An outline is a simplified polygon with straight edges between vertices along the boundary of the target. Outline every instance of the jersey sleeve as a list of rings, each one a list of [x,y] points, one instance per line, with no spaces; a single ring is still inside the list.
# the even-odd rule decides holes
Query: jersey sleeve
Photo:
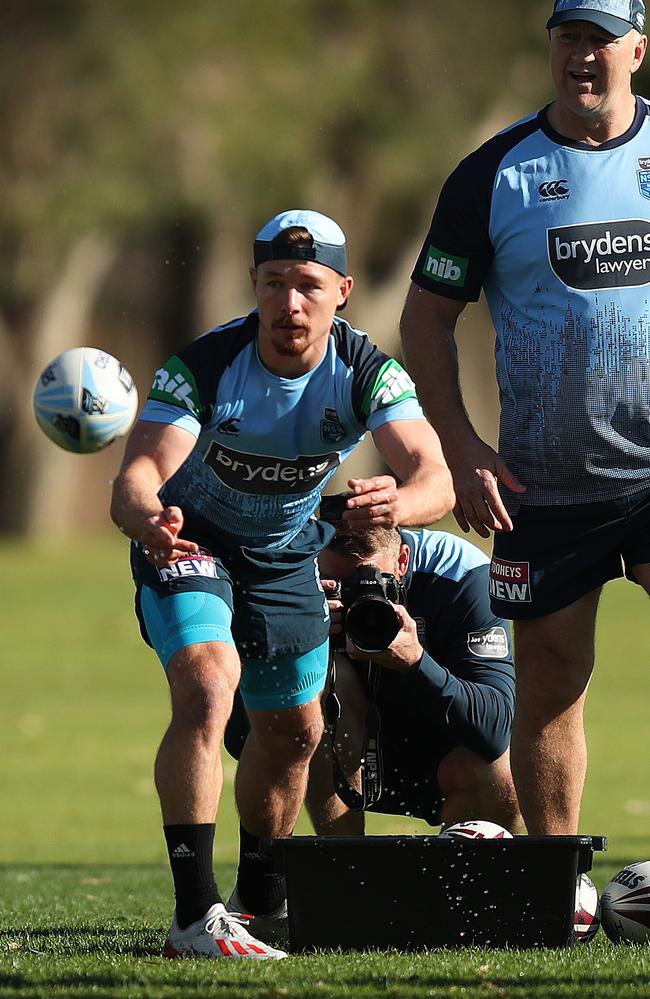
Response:
[[[422,597],[412,612],[424,615],[428,649],[415,672],[409,675],[413,686],[413,702],[425,723],[434,724],[439,731],[446,731],[451,738],[486,759],[494,760],[508,747],[514,708],[514,672],[509,625],[505,620],[496,617],[490,609],[488,589],[489,565],[482,565],[474,568],[452,587],[437,587],[435,597],[422,602]]]
[[[492,208],[495,185],[504,159],[516,146],[539,128],[540,116],[537,112],[494,136],[463,160],[449,177],[443,186],[430,228],[412,274],[412,280],[416,285],[445,297],[467,302],[477,300],[494,255],[494,248],[491,240]]]
[[[476,153],[464,159],[449,177],[442,188],[429,230],[411,276],[414,283],[423,288],[449,298],[467,302],[478,300],[485,275],[494,256],[489,234],[490,205],[492,184],[487,185],[485,176],[480,167],[481,157]]]
[[[255,318],[252,314],[247,317],[215,329],[197,338],[172,357],[155,372],[153,383],[140,416],[141,420],[172,424],[188,431],[198,438],[201,428],[213,415],[217,384],[222,373],[234,357],[253,336],[256,326]]]
[[[160,368],[155,372],[152,386],[140,416],[141,420],[174,425],[186,430],[198,439],[202,422],[202,408],[197,384],[192,371],[178,355],[174,355]]]
[[[334,326],[337,354],[352,379],[351,402],[356,418],[361,426],[372,432],[387,423],[397,420],[416,420],[425,418],[417,397],[415,386],[410,376],[398,361],[386,354],[371,341],[366,334],[354,329],[339,319]]]

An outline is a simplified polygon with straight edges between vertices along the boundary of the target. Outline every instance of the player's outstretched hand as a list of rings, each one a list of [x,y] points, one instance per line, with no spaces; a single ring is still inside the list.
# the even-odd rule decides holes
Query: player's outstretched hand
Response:
[[[396,481],[391,475],[379,475],[365,479],[350,479],[347,484],[353,494],[348,498],[346,508],[343,514],[343,520],[358,527],[376,525],[395,527],[400,524],[400,499]]]
[[[453,477],[456,502],[453,512],[460,527],[466,534],[472,527],[482,538],[488,538],[491,531],[511,531],[513,527],[511,519],[503,503],[498,490],[499,481],[514,493],[523,493],[527,489],[513,474],[498,453],[482,441],[478,440],[472,447],[464,448],[462,456],[450,463]]]
[[[199,552],[200,548],[197,543],[178,537],[185,521],[180,507],[171,506],[163,509],[160,513],[149,517],[144,526],[140,539],[149,562],[157,566],[164,566],[187,555]]]

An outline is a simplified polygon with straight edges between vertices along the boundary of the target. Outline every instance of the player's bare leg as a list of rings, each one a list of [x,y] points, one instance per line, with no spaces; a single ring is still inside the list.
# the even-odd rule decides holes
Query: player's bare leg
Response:
[[[522,814],[529,833],[538,835],[577,834],[587,761],[583,714],[588,684],[593,669],[595,622],[600,590],[595,590],[565,609],[538,619],[515,622],[516,704],[511,747],[511,766]]]
[[[155,765],[155,780],[165,824],[193,824],[214,822],[223,783],[220,748],[226,724],[231,712],[234,693],[240,676],[240,660],[235,648],[225,643],[211,642],[192,645],[180,650],[171,660],[167,671],[171,698],[172,718],[159,748]]]
[[[465,747],[458,746],[444,757],[438,766],[437,777],[438,785],[445,799],[442,809],[441,816],[445,825],[472,819],[483,819],[494,822],[504,827],[514,834],[523,830],[523,824],[510,767],[509,750],[493,762],[486,761]]]
[[[188,956],[210,959],[282,960],[286,953],[261,942],[248,932],[245,919],[227,912],[220,898],[212,873],[212,843],[215,819],[222,788],[221,744],[240,674],[239,658],[234,648],[226,643],[210,642],[191,645],[179,651],[171,660],[168,669],[172,708],[172,717],[156,758],[155,777],[162,810],[176,892],[176,911],[164,946],[164,955],[169,958]]]
[[[320,698],[309,703],[285,710],[248,711],[251,729],[242,751],[236,778],[236,798],[242,825],[250,834],[260,837],[289,836],[293,831],[305,798],[310,760],[323,734],[323,721]]]

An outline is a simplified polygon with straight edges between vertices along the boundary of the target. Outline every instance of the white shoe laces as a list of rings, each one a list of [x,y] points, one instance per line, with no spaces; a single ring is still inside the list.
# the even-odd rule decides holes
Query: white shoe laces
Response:
[[[210,934],[236,937],[249,936],[244,927],[250,922],[250,917],[244,914],[229,912],[219,912],[209,918],[205,924],[205,931]]]

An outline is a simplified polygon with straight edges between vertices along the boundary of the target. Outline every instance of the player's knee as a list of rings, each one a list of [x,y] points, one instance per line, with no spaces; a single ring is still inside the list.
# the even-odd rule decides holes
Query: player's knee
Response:
[[[259,747],[275,759],[287,763],[306,763],[311,759],[320,743],[324,732],[324,724],[320,714],[313,714],[307,719],[289,717],[289,713],[279,713],[265,724],[256,724],[254,736]]]
[[[519,704],[523,700],[532,702],[570,705],[579,700],[586,690],[594,666],[594,650],[591,641],[575,642],[562,635],[537,634],[533,629],[522,627],[521,621],[515,629],[517,639],[516,666],[517,698]]]
[[[184,650],[171,660],[168,670],[171,696],[173,721],[186,727],[197,728],[206,732],[213,731],[221,732],[231,712],[235,692],[239,678],[239,665],[236,656],[229,654],[224,656],[193,654],[188,650]]]
[[[549,671],[540,676],[531,671],[525,675],[520,673],[516,680],[516,721],[521,726],[523,719],[533,719],[544,725],[562,715],[574,713],[577,717],[581,717],[592,667],[585,666],[584,669],[576,670],[567,669],[564,673],[560,668],[555,672]]]

